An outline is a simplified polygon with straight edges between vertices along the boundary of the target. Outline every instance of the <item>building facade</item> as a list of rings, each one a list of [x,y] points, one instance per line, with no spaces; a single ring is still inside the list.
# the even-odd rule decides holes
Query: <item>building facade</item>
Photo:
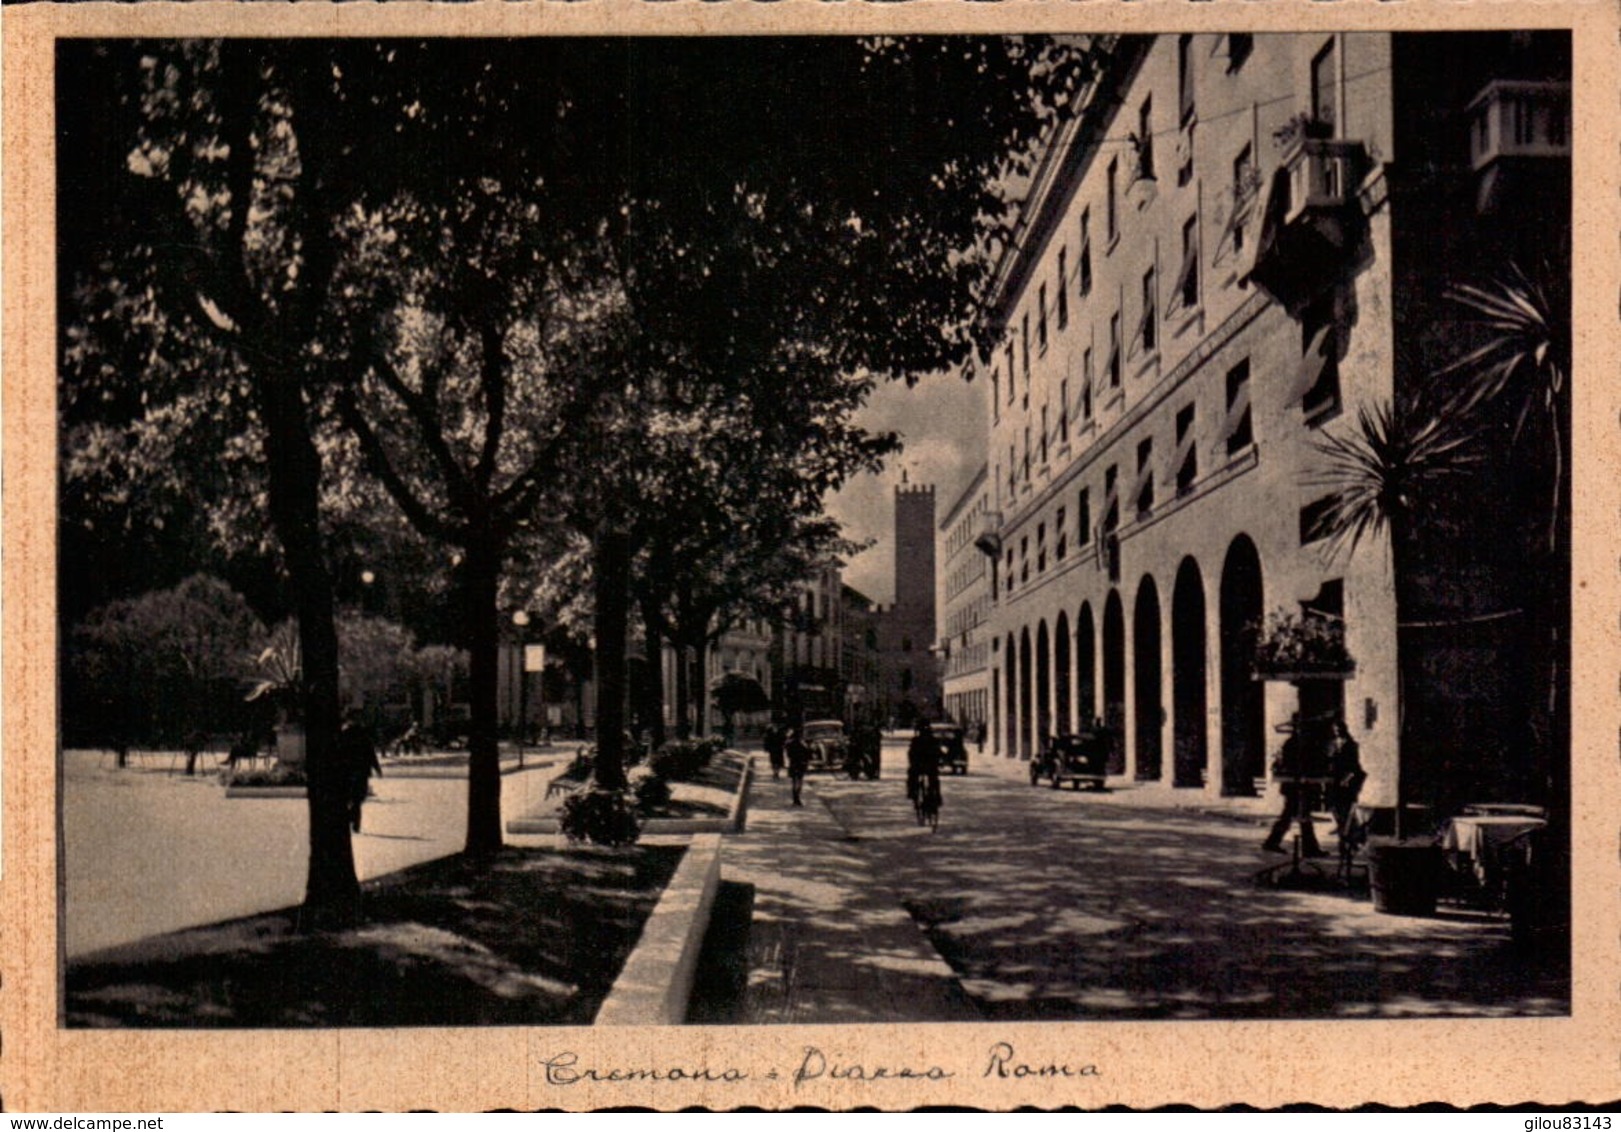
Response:
[[[1388,531],[1374,530],[1351,551],[1332,534],[1329,450],[1379,407],[1409,403],[1425,334],[1435,337],[1436,310],[1419,326],[1412,291],[1440,294],[1447,252],[1503,255],[1480,237],[1507,190],[1487,169],[1493,145],[1541,171],[1568,161],[1568,81],[1547,78],[1549,56],[1508,35],[1477,36],[1465,47],[1383,34],[1198,34],[1105,40],[1107,61],[1048,142],[1000,272],[994,313],[1004,332],[993,353],[973,362],[990,400],[987,508],[976,538],[988,561],[990,748],[1004,758],[1029,759],[1044,737],[1099,719],[1118,734],[1112,772],[1214,794],[1254,792],[1296,713],[1343,719],[1362,748],[1366,801],[1393,804],[1399,771],[1397,593]],[[1326,627],[1352,661],[1332,678],[1256,679],[1254,660],[1269,617]],[[1468,60],[1443,80],[1433,62],[1449,46]],[[1543,205],[1568,221],[1568,193]]]
[[[975,544],[983,532],[985,516],[992,508],[987,468],[982,467],[942,518],[937,531],[937,608],[939,612],[939,636],[935,651],[941,663],[942,692],[945,716],[970,728],[990,720],[990,638],[984,629],[990,614],[990,564]]]

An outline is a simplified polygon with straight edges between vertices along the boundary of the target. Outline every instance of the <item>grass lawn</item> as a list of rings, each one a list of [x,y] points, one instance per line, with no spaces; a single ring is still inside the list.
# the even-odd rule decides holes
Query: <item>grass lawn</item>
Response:
[[[590,1024],[684,852],[681,846],[640,846],[623,849],[506,849],[487,867],[473,868],[457,857],[441,858],[365,884],[364,923],[342,931],[298,932],[297,909],[287,909],[154,937],[84,956],[66,968],[66,1025],[73,1027],[214,1028]]]

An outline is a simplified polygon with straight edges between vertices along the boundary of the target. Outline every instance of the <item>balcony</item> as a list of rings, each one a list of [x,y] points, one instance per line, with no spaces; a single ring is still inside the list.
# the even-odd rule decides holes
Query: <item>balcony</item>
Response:
[[[1504,158],[1570,158],[1570,88],[1568,83],[1498,80],[1488,84],[1469,104],[1471,167],[1477,172]]]
[[[1360,142],[1304,138],[1285,160],[1284,167],[1288,171],[1289,202],[1283,222],[1292,223],[1306,216],[1332,215],[1344,209],[1356,207],[1355,195],[1366,163],[1364,148]]]
[[[1476,207],[1480,215],[1507,214],[1517,219],[1540,214],[1547,199],[1565,199],[1569,194],[1570,124],[1570,92],[1568,83],[1497,80],[1487,85],[1469,105],[1471,167],[1477,176]]]
[[[999,557],[1002,547],[1000,530],[1002,523],[1002,513],[997,511],[987,511],[982,514],[980,529],[974,541],[975,548],[991,558]]]
[[[1363,255],[1368,222],[1358,194],[1369,163],[1361,142],[1297,136],[1272,178],[1249,278],[1293,313],[1341,276]]]

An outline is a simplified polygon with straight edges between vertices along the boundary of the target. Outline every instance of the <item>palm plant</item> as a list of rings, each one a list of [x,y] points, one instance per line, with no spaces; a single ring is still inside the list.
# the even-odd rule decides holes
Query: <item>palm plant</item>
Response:
[[[1551,479],[1551,498],[1546,532],[1549,552],[1559,553],[1564,484],[1563,410],[1571,355],[1568,273],[1558,273],[1546,264],[1534,278],[1512,263],[1503,277],[1484,285],[1462,284],[1452,288],[1447,296],[1483,324],[1486,335],[1481,344],[1439,371],[1436,378],[1457,382],[1449,402],[1459,411],[1468,415],[1489,404],[1506,404],[1515,414],[1513,441],[1518,445],[1534,412],[1542,416],[1550,447],[1547,469]]]
[[[1401,756],[1405,695],[1400,630],[1411,605],[1404,592],[1414,538],[1452,486],[1481,461],[1466,416],[1450,406],[1428,411],[1412,400],[1399,404],[1383,401],[1359,408],[1354,429],[1341,433],[1326,433],[1315,443],[1325,462],[1313,483],[1330,489],[1330,502],[1317,532],[1327,537],[1330,557],[1352,554],[1364,541],[1388,532],[1397,616],[1397,699],[1398,755],[1396,765],[1396,837],[1402,838],[1404,801]]]
[[[1543,925],[1568,923],[1568,890],[1569,708],[1562,706],[1569,599],[1568,589],[1569,537],[1567,524],[1569,481],[1564,438],[1570,414],[1568,380],[1572,357],[1569,270],[1544,260],[1533,276],[1512,262],[1502,276],[1485,284],[1461,284],[1450,289],[1447,296],[1481,327],[1480,343],[1436,374],[1454,385],[1450,403],[1467,414],[1489,410],[1514,417],[1511,445],[1532,447],[1532,466],[1546,479],[1549,496],[1545,524],[1530,541],[1536,624],[1547,627],[1540,666],[1545,675],[1545,720],[1531,720],[1531,728],[1548,746],[1549,846],[1554,852],[1538,856],[1544,873],[1538,887],[1550,906],[1532,910],[1525,919]],[[1540,524],[1533,518],[1524,529],[1530,533]],[[1540,431],[1541,445],[1526,434]]]

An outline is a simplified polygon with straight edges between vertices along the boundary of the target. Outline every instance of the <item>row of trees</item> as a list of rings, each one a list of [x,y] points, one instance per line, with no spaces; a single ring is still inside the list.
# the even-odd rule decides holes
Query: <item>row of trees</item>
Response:
[[[97,743],[124,752],[131,747],[156,744],[191,747],[198,737],[262,738],[282,706],[276,699],[298,672],[298,634],[292,621],[266,626],[242,595],[219,579],[198,573],[173,586],[110,602],[79,621],[66,643],[64,743]],[[413,702],[428,694],[447,704],[457,683],[466,683],[465,653],[443,645],[419,646],[410,630],[390,620],[347,609],[338,618],[341,696],[347,704],[380,706]]]
[[[440,548],[470,667],[472,711],[466,852],[486,856],[501,845],[496,728],[496,652],[504,609],[579,605],[558,577],[585,581],[596,667],[600,785],[622,787],[627,635],[634,606],[652,636],[697,651],[729,614],[761,612],[838,543],[819,511],[824,494],[895,447],[851,419],[875,384],[952,365],[989,332],[975,320],[1004,203],[996,187],[1087,73],[1085,43],[961,38],[928,40],[223,41],[63,43],[58,68],[65,499],[104,519],[186,503],[218,544],[274,551],[299,627],[309,766],[310,856],[306,900],[314,911],[351,915],[358,899],[335,745],[340,697],[335,547],[355,527]]]

